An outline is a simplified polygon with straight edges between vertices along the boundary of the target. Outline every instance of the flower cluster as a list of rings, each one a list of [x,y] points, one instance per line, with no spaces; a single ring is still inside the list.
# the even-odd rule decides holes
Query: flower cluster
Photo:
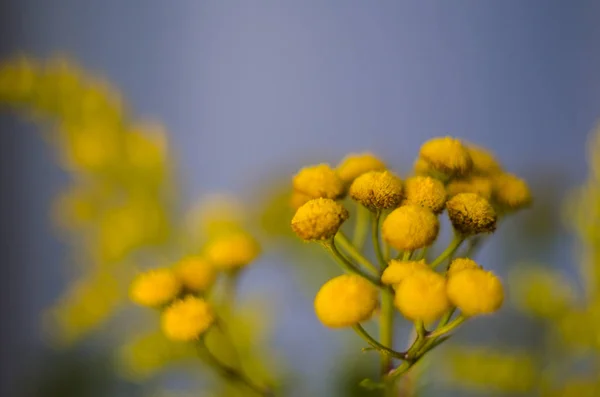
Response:
[[[346,157],[336,168],[323,164],[303,168],[294,177],[291,205],[297,210],[291,221],[292,230],[303,240],[320,242],[347,273],[327,281],[317,293],[314,304],[317,317],[326,327],[352,327],[382,358],[382,383],[365,380],[364,384],[394,391],[396,380],[404,374],[425,354],[447,338],[448,334],[470,317],[495,313],[504,302],[504,290],[499,278],[468,257],[481,237],[495,231],[499,218],[531,204],[531,195],[526,183],[503,169],[490,152],[482,148],[451,137],[430,139],[422,145],[413,172],[403,180],[373,154],[353,154]],[[394,351],[393,327],[396,310],[415,325],[416,339],[406,351]],[[429,249],[437,241],[440,228],[440,214],[445,212],[454,230],[454,238],[438,257],[430,258]],[[378,316],[380,337],[375,339],[361,324]],[[352,240],[343,229],[352,208],[356,206]],[[363,251],[370,217],[373,257]],[[465,241],[470,244],[464,253],[459,250]],[[395,359],[402,361],[397,367],[394,363]]]

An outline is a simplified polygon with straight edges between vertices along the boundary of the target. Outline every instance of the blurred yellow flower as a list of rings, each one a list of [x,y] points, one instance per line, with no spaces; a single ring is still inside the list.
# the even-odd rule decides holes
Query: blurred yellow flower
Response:
[[[197,340],[215,321],[215,316],[211,307],[205,300],[192,296],[188,296],[180,300],[174,302],[163,311],[161,319],[162,330],[168,338],[174,341],[181,341],[183,342]]]
[[[133,281],[130,288],[130,297],[133,302],[143,306],[154,307],[158,307],[170,302],[181,292],[182,285],[175,272],[168,268],[160,268],[147,271],[138,275]]]

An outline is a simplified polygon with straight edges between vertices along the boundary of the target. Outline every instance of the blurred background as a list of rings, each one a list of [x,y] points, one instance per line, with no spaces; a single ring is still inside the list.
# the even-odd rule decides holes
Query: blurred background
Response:
[[[79,63],[85,70],[105,77],[118,88],[135,115],[160,121],[166,130],[183,212],[208,193],[226,193],[238,198],[250,214],[260,213],[270,192],[279,192],[301,166],[318,162],[336,164],[348,152],[373,151],[401,174],[408,173],[423,141],[447,133],[492,149],[507,169],[529,181],[537,205],[507,220],[479,255],[479,259],[506,279],[511,267],[529,261],[556,269],[566,277],[576,275],[578,258],[573,252],[576,236],[563,225],[561,215],[566,192],[586,182],[586,143],[600,116],[600,3],[596,1],[386,1],[382,2],[346,1],[137,1],[13,0],[0,4],[0,60],[21,53],[40,59],[61,54]],[[2,313],[2,396],[152,396],[156,389],[184,389],[187,381],[177,370],[140,382],[121,376],[112,361],[118,346],[114,334],[102,328],[68,348],[57,349],[48,341],[41,315],[56,302],[72,280],[65,264],[72,259],[51,218],[52,203],[70,181],[39,126],[4,110],[0,115],[0,211],[2,274],[0,281]],[[294,396],[343,396],[358,392],[350,387],[367,374],[374,358],[360,353],[352,331],[330,331],[317,322],[312,306],[312,294],[336,269],[309,256],[303,258],[288,242],[275,239],[270,232],[262,259],[242,278],[241,293],[275,302],[270,310],[272,330],[269,346],[285,363]],[[456,346],[469,344],[494,349],[540,349],[540,323],[507,307],[497,316],[476,321],[455,337]],[[431,379],[421,395],[488,395],[483,391],[466,391],[457,383]],[[510,391],[497,390],[494,395],[512,395]],[[537,395],[529,390],[520,395]]]

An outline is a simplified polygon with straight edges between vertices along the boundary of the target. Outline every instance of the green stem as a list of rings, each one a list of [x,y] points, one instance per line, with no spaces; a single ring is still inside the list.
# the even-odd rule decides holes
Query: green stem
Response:
[[[437,328],[436,330],[428,334],[427,337],[429,339],[434,339],[438,337],[443,336],[457,328],[460,325],[467,320],[467,316],[460,315],[455,319],[447,324]]]
[[[394,306],[393,302],[394,296],[390,291],[382,291],[382,302],[380,322],[380,340],[382,345],[393,351],[393,340],[394,318]],[[381,375],[383,380],[392,368],[393,364],[391,356],[381,355]],[[393,397],[395,393],[395,382],[390,383],[386,382],[384,392],[385,397]],[[400,358],[405,358],[405,353]]]
[[[372,230],[372,242],[375,253],[380,266],[381,272],[387,267],[387,263],[382,252],[381,247],[379,236],[379,220],[381,215],[381,211],[376,211],[378,212],[373,213],[371,220]]]
[[[268,388],[262,387],[256,384],[241,370],[230,366],[224,363],[214,355],[206,345],[202,339],[197,346],[200,357],[208,364],[215,368],[225,379],[234,381],[246,386],[260,396],[272,396],[272,392]]]
[[[433,270],[438,266],[454,253],[459,247],[464,240],[464,236],[459,234],[455,234],[454,238],[448,246],[430,265]]]
[[[362,265],[375,273],[379,273],[377,269],[368,258],[367,258],[349,241],[347,237],[342,231],[338,231],[335,237],[335,243],[340,247],[354,260],[358,263]]]
[[[353,326],[353,328],[357,334],[363,338],[366,342],[376,350],[383,356],[392,357],[403,360],[405,357],[405,353],[396,351],[386,346],[379,342],[374,338],[359,324]]]
[[[409,261],[411,259],[412,251],[404,251],[403,253],[402,260],[405,261]]]
[[[335,260],[339,263],[341,267],[347,271],[358,275],[366,279],[375,285],[379,287],[385,287],[381,282],[378,277],[372,275],[363,271],[358,267],[347,259],[340,253],[335,244],[334,240],[329,241],[324,244],[332,253]]]
[[[357,216],[354,228],[352,243],[359,251],[363,248],[367,234],[368,230],[368,223],[370,211],[360,203],[356,202]]]

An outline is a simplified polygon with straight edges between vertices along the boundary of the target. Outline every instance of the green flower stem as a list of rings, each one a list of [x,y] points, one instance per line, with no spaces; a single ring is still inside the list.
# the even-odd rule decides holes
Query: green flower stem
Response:
[[[231,380],[240,383],[256,393],[258,395],[266,397],[270,397],[273,395],[271,390],[265,387],[256,384],[241,370],[230,366],[224,363],[214,355],[206,345],[202,338],[197,345],[198,352],[201,359],[214,368],[227,380]]]
[[[377,212],[373,213],[371,218],[372,222],[371,221],[372,228],[371,232],[373,246],[378,261],[382,272],[386,268],[388,264],[384,257],[381,247],[379,235],[379,223],[381,212],[377,211]]]
[[[394,296],[389,290],[382,291],[382,302],[380,322],[380,338],[382,345],[393,351],[394,310],[394,306],[393,302]],[[393,363],[391,357],[385,355],[381,355],[381,375],[383,379],[393,367]],[[393,397],[395,393],[395,383],[385,383],[385,397]],[[401,358],[405,359],[405,354],[402,354]]]
[[[354,227],[354,231],[353,235],[352,244],[355,247],[360,251],[363,247],[367,236],[370,211],[360,203],[356,202],[356,221]]]
[[[420,260],[425,259],[427,252],[429,247],[426,247],[422,248],[418,254],[417,256],[416,254],[415,260]]]
[[[374,273],[378,273],[377,269],[368,258],[367,258],[352,244],[344,233],[340,230],[336,235],[334,240],[336,244],[344,250],[353,260],[367,268]]]
[[[430,332],[427,336],[428,339],[434,339],[438,337],[444,336],[455,329],[460,325],[467,320],[467,316],[459,315],[457,318],[445,325],[440,326],[434,331]]]
[[[403,253],[402,260],[405,261],[409,261],[411,259],[412,251],[404,251]]]
[[[341,267],[347,271],[358,275],[366,279],[375,285],[379,287],[386,288],[381,282],[378,277],[365,272],[347,259],[340,252],[337,248],[335,243],[333,239],[329,241],[324,243],[325,247],[329,248],[333,255],[334,259],[339,263]]]
[[[379,342],[374,338],[359,324],[352,327],[357,334],[363,338],[367,343],[384,356],[393,357],[401,360],[405,359],[405,352],[398,352],[386,346]]]
[[[454,253],[460,246],[464,240],[464,236],[457,233],[451,242],[448,246],[430,265],[433,270],[448,258],[451,257]]]

